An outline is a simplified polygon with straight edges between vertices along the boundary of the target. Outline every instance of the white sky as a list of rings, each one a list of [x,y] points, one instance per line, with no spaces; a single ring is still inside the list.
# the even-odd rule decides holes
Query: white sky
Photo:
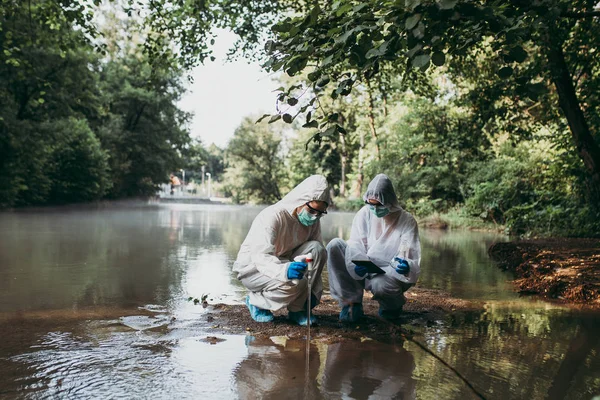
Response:
[[[190,128],[191,136],[200,138],[205,146],[214,143],[218,146],[224,148],[243,118],[250,115],[261,115],[265,113],[274,113],[276,96],[273,91],[281,85],[273,80],[257,63],[248,64],[247,60],[240,60],[232,62],[225,62],[225,56],[235,39],[235,34],[225,31],[219,31],[213,50],[216,60],[212,63],[209,59],[205,64],[194,69],[191,74],[195,80],[187,85],[188,92],[184,95],[179,104],[181,109],[194,113]]]

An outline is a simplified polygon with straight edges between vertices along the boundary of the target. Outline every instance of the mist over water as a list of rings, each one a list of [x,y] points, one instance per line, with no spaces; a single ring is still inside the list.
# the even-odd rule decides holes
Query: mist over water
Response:
[[[203,340],[210,333],[197,321],[204,310],[187,299],[207,295],[210,303],[239,304],[246,291],[230,270],[240,245],[260,207],[217,205],[119,203],[100,207],[61,208],[0,213],[0,398],[148,398],[318,398],[473,398],[472,392],[449,370],[410,342],[392,345],[368,341],[358,344],[311,344],[309,382],[305,382],[305,342],[277,339],[259,341],[250,336],[218,336],[225,340],[214,345]],[[423,258],[419,286],[445,290],[455,297],[487,300],[486,311],[451,317],[425,329],[420,340],[450,363],[491,398],[589,398],[600,393],[599,318],[519,297],[508,282],[510,275],[493,266],[487,257],[487,246],[503,236],[470,232],[421,231]],[[348,236],[353,214],[332,212],[323,219],[323,240]]]

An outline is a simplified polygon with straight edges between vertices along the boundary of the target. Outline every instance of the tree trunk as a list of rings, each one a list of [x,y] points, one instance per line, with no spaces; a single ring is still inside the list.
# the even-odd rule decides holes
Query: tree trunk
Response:
[[[387,104],[388,106],[387,97],[387,91],[385,85],[379,79],[379,90],[382,96],[382,106],[384,120],[388,115],[388,109]]]
[[[363,169],[364,159],[365,137],[363,130],[359,130],[360,144],[358,155],[357,177],[354,192],[355,197],[360,198],[362,191],[362,186],[364,178]]]
[[[341,179],[339,191],[339,195],[344,198],[346,194],[345,188],[346,186],[346,179],[347,159],[347,155],[345,135],[341,133],[339,135],[340,139],[341,147],[340,158],[341,156]]]
[[[372,89],[368,79],[366,81],[367,86],[368,102],[368,114],[369,124],[372,136],[374,140],[376,148],[377,159],[381,161],[380,154],[380,149],[378,141],[378,138],[375,125],[374,110],[374,103],[372,93]]]
[[[557,90],[559,100],[559,104],[566,118],[575,144],[579,155],[591,176],[594,190],[597,194],[600,190],[600,148],[594,140],[582,110],[579,104],[576,92],[564,56],[562,49],[562,41],[557,41],[557,37],[551,37],[549,33],[546,38],[547,54],[552,80]]]

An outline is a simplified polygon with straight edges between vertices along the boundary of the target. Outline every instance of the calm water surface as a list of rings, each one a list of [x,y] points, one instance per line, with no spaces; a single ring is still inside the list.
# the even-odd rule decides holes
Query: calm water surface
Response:
[[[213,345],[202,340],[210,333],[198,321],[204,309],[189,302],[188,297],[208,296],[210,302],[240,303],[246,292],[231,272],[231,265],[259,207],[138,203],[103,207],[0,213],[0,398],[49,398],[280,399],[284,398],[329,399],[464,399],[477,397],[453,372],[411,342],[394,345],[366,341],[360,344],[311,344],[311,360],[306,374],[305,342],[275,338],[260,340],[241,335],[218,336],[226,340]],[[452,317],[419,331],[417,338],[463,374],[488,399],[589,399],[600,393],[600,317],[596,314],[586,314],[517,296],[507,282],[511,277],[493,266],[485,253],[492,242],[507,238],[484,233],[424,231],[420,232],[423,251],[421,287],[447,290],[454,297],[487,300],[485,311]],[[336,237],[347,238],[353,214],[333,212],[323,220],[324,242]]]

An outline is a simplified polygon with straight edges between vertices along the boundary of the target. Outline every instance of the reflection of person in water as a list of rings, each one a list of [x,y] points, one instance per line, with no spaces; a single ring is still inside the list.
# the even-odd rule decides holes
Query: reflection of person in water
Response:
[[[251,336],[247,336],[248,357],[240,363],[235,372],[238,389],[238,398],[243,399],[312,399],[319,398],[317,386],[317,375],[319,371],[320,360],[316,345],[311,345],[309,371],[306,375],[306,340],[285,341],[276,344],[270,339],[255,339]]]
[[[332,396],[336,398],[369,399],[416,399],[416,382],[412,377],[415,364],[412,354],[399,345],[389,345],[373,342],[366,342],[359,345],[348,343],[337,343],[328,346],[327,356],[324,375],[322,381],[323,397],[328,398]]]
[[[306,376],[306,349],[304,340],[283,340],[276,345],[271,339],[256,339],[248,335],[248,357],[240,363],[235,372],[235,379],[238,385],[238,398],[243,399],[309,399],[332,398],[373,399],[416,399],[416,382],[412,377],[415,364],[412,354],[399,345],[390,345],[374,342],[344,342],[322,346],[311,345],[309,372]],[[326,357],[324,368],[320,362]]]

